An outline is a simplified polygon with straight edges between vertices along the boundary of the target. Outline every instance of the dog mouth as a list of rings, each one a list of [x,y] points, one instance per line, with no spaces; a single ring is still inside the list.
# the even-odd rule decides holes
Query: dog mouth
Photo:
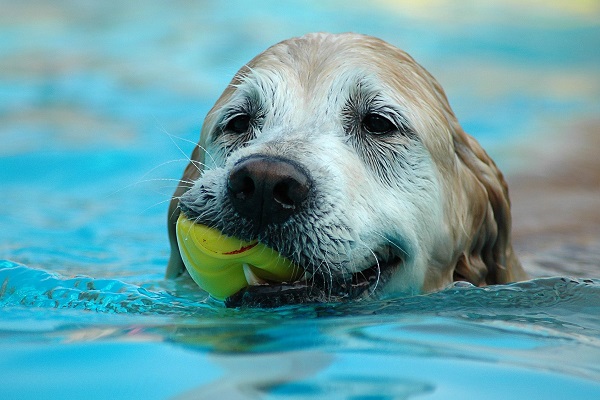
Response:
[[[320,273],[306,273],[304,277],[294,282],[270,282],[247,275],[247,279],[250,285],[225,299],[225,307],[234,308],[244,307],[273,308],[289,305],[343,302],[375,297],[402,263],[401,257],[394,256],[388,261],[383,261],[378,258],[377,263],[365,269],[347,276],[336,276]]]
[[[305,275],[292,282],[271,281],[254,274],[252,265],[242,265],[247,285],[237,292],[225,298],[225,306],[231,308],[247,307],[264,308],[274,308],[289,305],[324,303],[338,303],[373,298],[377,298],[396,271],[401,268],[408,254],[403,246],[396,240],[371,248],[371,264],[354,273],[342,272],[345,268],[339,265],[331,269],[332,261],[327,259],[314,259],[298,256],[298,252],[291,243],[274,242],[272,238],[286,236],[296,237],[299,233],[282,235],[275,232],[266,232],[259,236],[251,232],[251,225],[237,224],[220,224],[209,221],[195,210],[187,206],[185,202],[180,202],[181,211],[187,219],[203,225],[212,226],[226,235],[246,241],[257,241],[279,252],[280,254],[304,269]]]

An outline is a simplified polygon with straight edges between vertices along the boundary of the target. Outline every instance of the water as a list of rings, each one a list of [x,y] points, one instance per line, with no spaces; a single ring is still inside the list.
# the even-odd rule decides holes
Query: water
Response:
[[[493,1],[461,6],[439,1],[436,6],[383,2],[367,7],[359,3],[311,2],[194,3],[182,1],[163,6],[158,3],[0,2],[0,261],[0,385],[4,399],[65,398],[266,398],[281,399],[528,398],[600,399],[600,241],[597,187],[549,184],[547,159],[564,171],[588,154],[577,147],[574,158],[564,159],[567,146],[556,140],[568,132],[567,144],[583,141],[573,126],[597,126],[600,104],[599,78],[600,11],[594,2],[549,2],[542,8]],[[163,280],[168,251],[165,226],[167,203],[199,132],[203,116],[240,65],[271,44],[294,35],[316,30],[362,32],[376,35],[406,49],[441,81],[463,126],[480,140],[508,175],[514,200],[516,247],[536,280],[482,289],[458,285],[437,293],[385,301],[288,307],[275,310],[229,310],[210,300],[186,280]],[[559,210],[526,205],[538,195],[527,190],[541,183],[559,200],[567,192],[571,203],[559,201]],[[531,143],[542,135],[549,147],[532,154]],[[552,215],[569,215],[569,222],[551,220]],[[580,175],[595,168],[570,167]]]
[[[206,303],[198,293],[172,295],[166,287],[148,289],[116,280],[82,277],[66,278],[5,261],[0,269],[0,303],[5,315],[0,323],[4,390],[18,397],[34,398],[41,393],[50,398],[65,398],[88,391],[98,398],[163,398],[180,395],[184,398],[275,398],[409,398],[419,394],[434,398],[594,398],[600,391],[600,318],[600,280],[549,278],[483,289],[460,285],[432,294],[386,301],[308,306],[291,306],[276,310],[231,310]]]

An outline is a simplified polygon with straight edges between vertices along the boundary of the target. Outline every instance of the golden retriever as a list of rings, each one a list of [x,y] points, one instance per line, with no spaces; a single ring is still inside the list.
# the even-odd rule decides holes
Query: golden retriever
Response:
[[[316,33],[280,42],[254,58],[238,72],[205,119],[200,138],[169,207],[168,220],[172,252],[167,271],[168,278],[185,272],[175,237],[175,223],[181,211],[194,220],[245,240],[258,239],[305,269],[306,274],[302,281],[249,287],[230,299],[230,304],[271,305],[310,301],[337,301],[361,298],[423,293],[443,288],[455,281],[466,281],[478,286],[515,281],[527,278],[511,245],[511,214],[507,186],[499,169],[477,142],[462,130],[439,83],[405,52],[377,38],[356,34],[334,34]]]

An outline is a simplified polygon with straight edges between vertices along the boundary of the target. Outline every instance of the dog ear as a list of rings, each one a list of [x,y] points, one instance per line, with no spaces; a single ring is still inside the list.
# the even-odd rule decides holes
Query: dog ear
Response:
[[[204,163],[204,152],[202,142],[201,145],[195,147],[189,162],[170,202],[168,212],[168,233],[170,245],[170,257],[168,263],[166,274],[166,278],[174,278],[182,274],[185,269],[179,250],[176,235],[176,223],[180,214],[179,203],[179,199],[186,191],[190,189],[194,181],[198,179],[203,169]]]
[[[454,280],[465,280],[477,286],[483,286],[488,284],[505,283],[527,278],[513,250],[511,240],[511,215],[508,188],[503,176],[493,161],[482,148],[476,140],[464,132],[456,121],[453,127],[453,141],[459,167],[466,176],[463,187],[467,192],[465,198],[469,204],[468,213],[472,219],[465,226],[468,234],[466,250],[460,255],[454,270]]]
[[[173,196],[170,202],[168,212],[168,233],[170,245],[170,256],[166,273],[166,278],[175,278],[184,272],[185,268],[180,254],[176,236],[176,223],[180,214],[179,204],[179,200],[182,195],[189,190],[202,173],[205,165],[206,143],[208,134],[214,127],[219,109],[227,102],[241,82],[250,67],[248,67],[252,62],[242,68],[235,76],[208,113],[204,121],[201,132],[199,143],[195,148],[188,164]]]
[[[455,250],[459,253],[453,273],[453,281],[467,281],[478,286],[524,280],[528,278],[513,250],[511,239],[511,214],[508,187],[502,174],[493,161],[474,138],[464,132],[453,113],[443,89],[437,81],[425,71],[435,95],[441,106],[441,110],[450,128],[455,155],[452,178],[453,203],[451,207],[455,215],[453,219],[456,226],[458,239]]]

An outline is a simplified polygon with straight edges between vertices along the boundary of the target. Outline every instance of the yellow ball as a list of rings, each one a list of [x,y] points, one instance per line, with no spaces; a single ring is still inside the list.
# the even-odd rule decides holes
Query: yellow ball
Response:
[[[224,235],[219,231],[204,225],[194,223],[181,214],[176,225],[177,238],[182,259],[193,280],[203,289],[217,299],[222,300],[236,293],[247,286],[259,284],[266,281],[275,282],[292,282],[298,279],[303,275],[304,271],[272,249],[256,241],[246,242]]]

